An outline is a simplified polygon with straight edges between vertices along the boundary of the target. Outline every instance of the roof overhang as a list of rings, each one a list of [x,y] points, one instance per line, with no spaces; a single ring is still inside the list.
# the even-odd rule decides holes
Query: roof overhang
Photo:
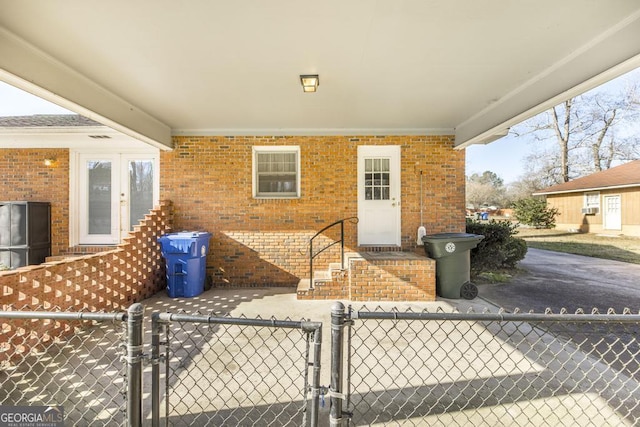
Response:
[[[581,0],[514,2],[510,0],[463,0],[454,2],[381,0],[298,2],[294,8],[288,0],[224,2],[220,1],[164,2],[116,0],[95,5],[81,0],[20,2],[0,0],[0,79],[162,150],[171,147],[171,135],[346,135],[455,134],[456,147],[487,143],[504,136],[510,127],[561,102],[640,66],[640,3],[634,0],[588,1]],[[316,93],[303,93],[299,83],[299,74],[319,74],[321,83]]]
[[[0,127],[0,149],[21,147],[19,148],[63,148],[100,150],[101,149],[114,150],[112,149],[143,151],[155,150],[154,146],[105,126],[54,127],[49,126],[45,127],[36,127],[22,128]]]
[[[598,187],[584,188],[562,191],[538,192],[532,193],[533,196],[552,195],[566,194],[573,193],[580,193],[600,191],[611,190],[623,189],[628,188],[640,187],[640,183],[633,183],[631,184],[620,185],[612,186]]]

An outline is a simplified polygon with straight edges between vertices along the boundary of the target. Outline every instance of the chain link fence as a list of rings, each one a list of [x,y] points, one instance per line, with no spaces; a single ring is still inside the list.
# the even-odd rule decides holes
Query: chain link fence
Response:
[[[258,425],[293,426],[400,425],[518,426],[593,425],[640,425],[640,315],[607,313],[480,313],[347,310],[338,302],[332,307],[330,347],[330,388],[320,386],[322,323],[315,322],[175,313],[155,313],[147,317],[141,304],[133,304],[126,313],[82,313],[31,311],[0,311],[0,406],[63,406],[66,425],[165,425]],[[329,419],[319,416],[319,401],[330,400]]]
[[[317,425],[318,418],[321,330],[321,323],[270,319],[253,319],[165,313],[154,315],[152,327],[152,354],[161,362],[154,367],[153,378],[154,408],[153,425],[189,426],[193,425],[276,426],[294,426]]]
[[[640,328],[640,316],[628,314],[574,314],[401,312],[370,311],[340,312],[339,307],[331,321],[341,326],[346,344],[342,380],[332,385],[334,394],[341,398],[337,405],[342,409],[331,413],[334,425],[400,425],[493,426],[498,425],[533,426],[582,425],[586,426],[637,425],[640,421],[640,385],[638,332]]]
[[[0,311],[0,396],[0,406],[63,406],[66,425],[116,426],[125,424],[126,383],[123,359],[124,354],[123,337],[127,336],[126,313],[78,313],[47,311]]]

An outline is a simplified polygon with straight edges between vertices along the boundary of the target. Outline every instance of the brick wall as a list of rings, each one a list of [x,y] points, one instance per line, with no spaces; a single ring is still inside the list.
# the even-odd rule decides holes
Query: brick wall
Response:
[[[351,282],[349,300],[355,301],[435,301],[435,262],[430,259],[424,258],[413,260],[381,259],[377,260],[353,260],[351,268]]]
[[[171,203],[163,202],[141,221],[116,249],[101,253],[0,272],[0,310],[24,310],[112,312],[125,311],[130,305],[153,295],[165,287],[164,264],[156,238],[172,229]],[[14,356],[14,352],[24,353],[33,345],[74,331],[66,322],[40,322],[36,330],[29,321],[5,323],[0,330],[0,361]]]
[[[464,231],[465,203],[464,150],[453,150],[453,136],[268,137],[174,137],[174,151],[161,153],[161,198],[174,202],[175,230],[205,230],[213,233],[208,262],[208,271],[214,278],[214,286],[261,286],[276,285],[295,286],[300,278],[308,277],[308,258],[306,254],[308,238],[321,228],[339,219],[357,215],[357,146],[362,145],[401,145],[402,174],[402,250],[415,250],[416,229],[420,226],[420,179],[423,183],[424,223],[429,233]],[[259,145],[300,145],[301,181],[301,197],[297,199],[275,200],[253,199],[252,194],[252,146]],[[346,242],[348,249],[357,250],[357,225],[347,223]]]
[[[51,203],[51,213],[52,255],[57,255],[63,252],[69,245],[68,233],[69,227],[69,149],[0,149],[0,197],[2,201],[42,201]],[[53,158],[57,160],[50,167],[44,164],[45,158]]]

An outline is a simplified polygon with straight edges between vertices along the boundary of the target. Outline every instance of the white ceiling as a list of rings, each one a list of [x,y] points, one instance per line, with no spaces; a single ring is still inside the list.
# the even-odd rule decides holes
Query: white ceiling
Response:
[[[640,65],[640,3],[636,0],[377,0],[242,0],[228,1],[206,0],[120,0],[100,1],[0,0],[0,79],[157,146],[170,145],[171,134],[219,135],[420,134],[455,132],[457,146],[490,141],[506,131],[508,127],[569,96],[588,89]],[[299,74],[320,74],[318,93],[302,93]]]

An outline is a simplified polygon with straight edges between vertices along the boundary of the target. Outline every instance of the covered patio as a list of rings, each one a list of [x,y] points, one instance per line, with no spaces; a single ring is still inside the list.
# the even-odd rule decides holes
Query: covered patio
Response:
[[[3,0],[0,21],[0,79],[161,149],[172,149],[172,135],[365,135],[454,134],[456,148],[491,141],[504,135],[510,126],[640,65],[638,39],[640,32],[640,7],[635,1],[585,2],[580,0],[523,2],[471,0],[448,3],[433,1],[329,2],[251,1],[232,2],[200,1],[188,4],[116,1],[96,6],[78,0],[57,4],[41,0],[24,3]],[[319,75],[317,93],[302,93],[300,75]]]

